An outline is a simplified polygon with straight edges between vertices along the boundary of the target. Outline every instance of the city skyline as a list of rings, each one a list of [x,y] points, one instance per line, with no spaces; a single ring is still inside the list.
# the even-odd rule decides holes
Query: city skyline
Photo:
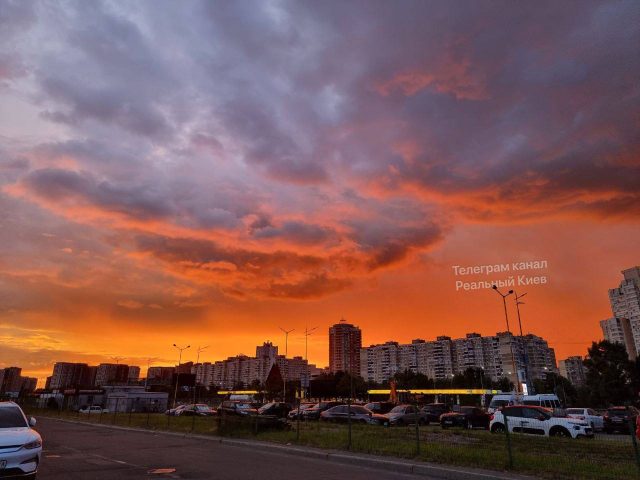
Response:
[[[474,289],[478,282],[504,281],[507,271],[494,276],[473,267],[541,262],[547,267],[526,273],[544,276],[544,282],[514,283],[517,294],[527,294],[520,309],[524,329],[548,340],[560,358],[583,354],[591,341],[602,337],[599,322],[611,316],[607,291],[620,283],[620,271],[638,264],[636,245],[640,242],[640,164],[636,112],[640,110],[637,2],[550,2],[546,4],[423,2],[207,2],[65,3],[5,1],[0,18],[0,150],[0,366],[22,365],[25,375],[42,377],[57,358],[96,364],[116,358],[145,366],[148,358],[177,362],[172,345],[210,345],[202,359],[220,359],[250,350],[265,339],[284,344],[281,328],[292,329],[287,350],[296,355],[308,354],[311,364],[328,365],[327,327],[342,316],[365,331],[365,344],[477,333],[487,335],[506,330],[502,301],[491,289]],[[512,323],[517,318],[512,296],[506,301]],[[321,327],[306,339],[303,331]]]

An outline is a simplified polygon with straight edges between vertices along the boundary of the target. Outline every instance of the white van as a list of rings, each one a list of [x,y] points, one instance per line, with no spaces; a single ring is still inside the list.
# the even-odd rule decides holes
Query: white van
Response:
[[[510,393],[508,394],[502,394],[494,395],[490,403],[488,410],[489,413],[493,413],[502,407],[508,405],[530,405],[548,408],[555,410],[563,408],[557,395],[553,394],[524,395],[516,393]]]

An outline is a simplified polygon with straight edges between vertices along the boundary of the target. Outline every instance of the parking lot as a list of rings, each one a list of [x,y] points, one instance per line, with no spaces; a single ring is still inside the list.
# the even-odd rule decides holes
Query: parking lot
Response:
[[[417,478],[412,475],[381,471],[359,466],[333,463],[324,460],[266,452],[260,450],[224,445],[219,442],[161,434],[126,431],[94,426],[76,424],[47,418],[39,418],[38,428],[44,440],[44,451],[39,478],[60,480],[78,479],[165,478],[232,480],[304,478],[310,480],[340,479],[369,480],[373,477],[380,480]]]

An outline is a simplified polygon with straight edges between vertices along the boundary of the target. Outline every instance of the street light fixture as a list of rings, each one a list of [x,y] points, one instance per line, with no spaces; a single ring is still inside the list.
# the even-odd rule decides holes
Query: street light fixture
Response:
[[[516,306],[519,326],[521,341],[521,345],[522,343],[524,349],[523,352],[523,360],[525,372],[525,383],[528,384],[529,380],[528,362],[527,349],[525,345],[524,347],[524,342],[522,342],[523,332],[519,307],[519,305],[524,305],[525,303],[519,300],[528,294],[526,292],[519,295],[514,291],[514,298]]]
[[[513,336],[510,330],[508,315],[506,303],[506,298],[511,295],[514,294],[514,290],[509,290],[507,294],[503,294],[498,288],[495,284],[492,287],[502,298],[504,310],[507,329],[507,333],[511,336],[510,346],[510,350],[513,368],[516,378],[517,390],[519,394],[521,391],[521,386],[518,373],[516,366],[515,358],[513,350]]]
[[[184,347],[180,347],[174,343],[173,346],[174,347],[179,350],[179,359],[176,376],[176,383],[174,393],[173,409],[174,408],[176,407],[177,395],[179,381],[180,371],[181,360],[182,352],[187,349],[190,348],[190,344]]]
[[[308,337],[313,334],[313,332],[318,328],[317,326],[310,329],[307,327],[305,327],[304,337],[305,335],[305,359],[306,363],[305,367],[306,371],[306,380],[305,380],[307,391],[307,396],[308,398],[310,383],[310,374],[308,360]]]
[[[281,331],[285,333],[285,360],[283,363],[283,382],[284,386],[283,391],[283,402],[286,402],[286,387],[287,375],[286,371],[287,367],[286,361],[287,363],[288,347],[288,334],[292,332],[296,329],[287,330],[281,327],[279,327]]]

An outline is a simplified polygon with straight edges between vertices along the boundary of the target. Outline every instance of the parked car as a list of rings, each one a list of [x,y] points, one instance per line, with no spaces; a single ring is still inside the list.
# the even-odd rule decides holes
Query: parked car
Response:
[[[589,423],[594,431],[602,431],[604,428],[604,421],[603,416],[599,415],[595,410],[588,408],[569,408],[565,410],[567,417],[581,419],[579,420],[584,420]]]
[[[389,421],[389,425],[399,425],[415,424],[417,422],[421,425],[429,424],[429,421],[425,413],[417,409],[414,405],[403,404],[395,407],[388,413],[385,415]]]
[[[609,408],[604,416],[604,429],[605,433],[616,433],[616,432],[628,434],[630,431],[629,423],[633,422],[634,426],[639,413],[635,407],[631,406],[622,406],[620,407],[615,407]]]
[[[384,424],[388,419],[384,416],[379,414],[375,414],[363,406],[359,405],[351,405],[350,409],[348,405],[338,405],[321,412],[320,417],[320,421],[347,423],[350,417],[352,422],[366,424]]]
[[[21,408],[15,402],[0,402],[0,477],[27,477],[35,479],[42,454],[42,439],[39,433],[32,428],[37,423],[33,417],[27,418]]]
[[[232,415],[238,415],[242,416],[251,415],[257,415],[258,411],[250,402],[244,401],[235,401],[227,400],[222,402],[221,406],[217,409],[219,414]]]
[[[450,412],[450,408],[446,404],[442,403],[432,403],[424,406],[421,410],[426,416],[429,422],[439,422],[440,418],[442,414]]]
[[[275,416],[279,418],[286,418],[289,413],[292,409],[291,405],[287,403],[283,402],[270,402],[258,408],[258,414],[263,415],[271,415]]]
[[[316,405],[315,403],[301,403],[299,407],[301,407],[299,409],[296,407],[292,409],[289,413],[287,417],[290,420],[297,420],[298,416],[298,411],[300,414],[300,420],[301,418],[302,420],[304,411]]]
[[[440,416],[440,423],[442,428],[456,427],[461,427],[469,429],[478,428],[489,429],[490,415],[488,414],[480,408],[472,406],[461,406],[458,411],[445,413]]]
[[[507,416],[507,424],[510,432],[539,435],[572,438],[578,438],[582,437],[593,438],[594,434],[593,430],[589,424],[583,420],[565,417],[554,417],[546,408],[533,406],[516,405],[504,407],[500,410],[495,412],[491,415],[490,426],[491,433],[500,433],[505,431],[505,413]]]
[[[326,402],[320,402],[309,408],[305,410],[302,414],[302,418],[305,420],[319,420],[320,416],[320,413],[333,407],[342,404],[341,402],[333,401]]]
[[[393,402],[386,401],[388,402],[373,402],[367,403],[364,407],[376,414],[385,414],[392,410],[395,406],[397,405]]]
[[[183,407],[180,411],[178,415],[183,416],[212,416],[217,412],[205,404],[191,404]]]
[[[96,405],[91,405],[93,406],[84,406],[79,409],[78,412],[82,414],[92,414],[109,413],[108,409],[105,409],[100,406]]]
[[[175,407],[165,411],[165,414],[171,416],[177,416],[181,415],[182,411],[188,406],[186,405],[179,405]]]

